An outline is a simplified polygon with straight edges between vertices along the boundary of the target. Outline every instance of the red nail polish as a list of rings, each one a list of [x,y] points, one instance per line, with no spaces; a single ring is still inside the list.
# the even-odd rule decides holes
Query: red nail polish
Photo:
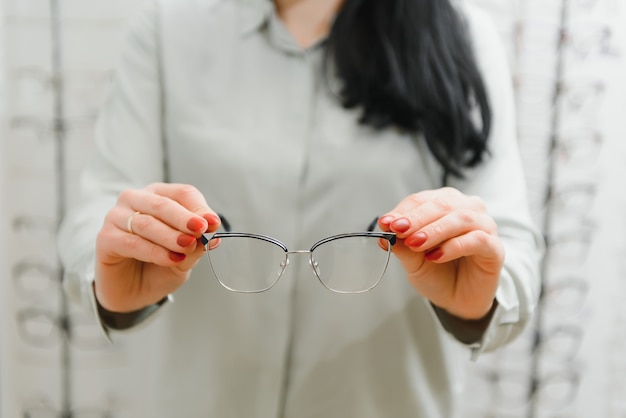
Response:
[[[218,215],[210,214],[206,214],[208,215],[204,215],[204,219],[206,220],[209,225],[219,225],[221,221]]]
[[[411,226],[409,220],[405,218],[400,218],[398,219],[397,219],[391,223],[391,227],[393,231],[401,233],[406,232],[410,227]]]
[[[424,257],[428,260],[431,261],[435,261],[439,259],[443,256],[443,250],[439,247],[437,247],[425,253]]]
[[[209,250],[212,250],[216,248],[220,245],[221,241],[221,239],[217,238],[219,239],[211,239],[209,243]]]
[[[205,227],[205,221],[201,218],[193,218],[189,220],[187,224],[187,228],[191,231],[196,232],[201,231],[206,228]]]
[[[186,259],[186,255],[184,254],[171,251],[170,250],[169,256],[170,260],[174,261],[175,262],[180,262]]]
[[[419,232],[419,233],[412,235],[409,237],[405,239],[405,244],[410,247],[418,247],[424,244],[426,241],[428,237],[427,236],[424,232]]]
[[[195,237],[190,235],[185,234],[181,234],[177,239],[177,244],[182,247],[187,247],[191,245],[196,239]]]

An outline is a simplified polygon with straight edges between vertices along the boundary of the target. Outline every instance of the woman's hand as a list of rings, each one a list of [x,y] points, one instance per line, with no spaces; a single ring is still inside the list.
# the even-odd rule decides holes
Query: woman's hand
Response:
[[[105,309],[116,312],[129,312],[154,304],[183,284],[188,278],[192,268],[204,253],[204,247],[198,240],[204,232],[216,230],[221,222],[217,214],[210,209],[201,193],[191,185],[156,183],[139,190],[130,189],[121,193],[115,206],[108,213],[96,240],[96,268],[95,291],[98,301]]]
[[[419,293],[430,300],[433,304],[453,315],[465,319],[480,319],[488,313],[493,304],[504,258],[504,248],[498,236],[496,223],[488,214],[484,204],[479,198],[465,195],[453,188],[445,188],[420,192],[405,198],[391,211],[379,218],[379,228],[396,233],[398,238],[393,250],[407,272],[408,280]]]

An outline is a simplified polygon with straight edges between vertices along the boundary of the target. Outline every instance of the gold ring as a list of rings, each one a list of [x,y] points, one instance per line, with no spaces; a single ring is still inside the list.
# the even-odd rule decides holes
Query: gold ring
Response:
[[[133,227],[132,229],[132,224],[133,218],[141,212],[136,211],[128,217],[126,225],[127,227],[127,229],[130,234],[134,234]]]

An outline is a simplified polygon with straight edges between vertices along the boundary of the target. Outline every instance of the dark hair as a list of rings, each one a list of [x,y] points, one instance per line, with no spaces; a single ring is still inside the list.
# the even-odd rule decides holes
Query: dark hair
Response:
[[[339,98],[345,108],[360,108],[362,112],[360,122],[379,129],[393,126],[411,132],[422,132],[430,150],[447,173],[462,177],[463,168],[474,166],[481,162],[487,150],[487,139],[490,131],[491,113],[484,84],[476,64],[464,22],[449,0],[345,0],[328,36],[326,62],[331,63],[341,84]],[[478,109],[481,121],[476,119]]]

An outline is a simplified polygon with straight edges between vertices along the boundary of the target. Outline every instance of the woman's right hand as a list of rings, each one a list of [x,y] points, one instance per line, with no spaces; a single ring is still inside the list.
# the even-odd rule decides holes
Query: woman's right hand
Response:
[[[155,183],[141,189],[128,189],[121,193],[115,206],[108,213],[96,240],[96,262],[95,291],[96,297],[101,306],[112,312],[130,312],[156,303],[177,289],[188,279],[190,272],[206,251],[199,239],[203,233],[216,231],[220,224],[220,217],[210,209],[203,196],[195,187],[183,184]]]

